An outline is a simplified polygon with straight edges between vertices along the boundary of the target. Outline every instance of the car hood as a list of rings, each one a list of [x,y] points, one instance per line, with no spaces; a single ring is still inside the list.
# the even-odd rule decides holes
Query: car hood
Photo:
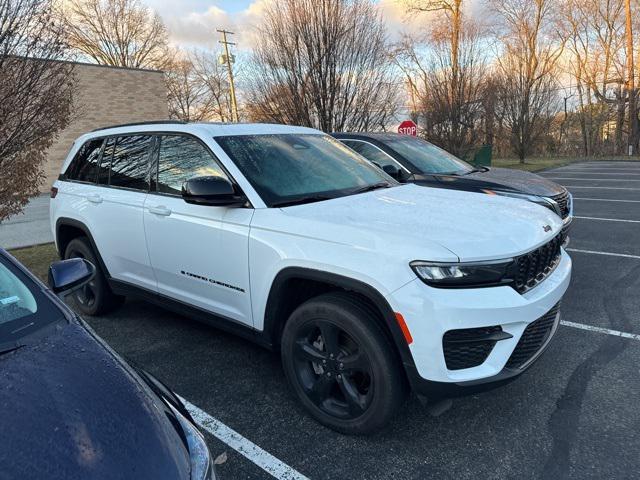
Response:
[[[506,197],[438,188],[421,187],[409,184],[325,201],[283,208],[285,220],[272,227],[298,235],[323,239],[366,249],[377,250],[403,258],[449,261],[453,260],[470,261],[505,258],[527,252],[548,241],[561,231],[562,225],[561,219],[550,210],[530,202]]]
[[[189,477],[189,460],[188,453],[161,400],[153,396],[112,353],[105,348],[81,325],[70,323],[57,328],[55,332],[37,342],[0,357],[0,445],[0,463],[7,478],[63,478],[67,479],[114,478],[138,478],[177,479]]]
[[[563,193],[566,189],[555,182],[536,174],[529,172],[511,169],[501,168],[490,168],[488,171],[476,172],[461,176],[439,176],[438,180],[445,184],[449,184],[460,189],[455,184],[468,184],[479,189],[488,189],[503,190],[541,196],[550,197]]]

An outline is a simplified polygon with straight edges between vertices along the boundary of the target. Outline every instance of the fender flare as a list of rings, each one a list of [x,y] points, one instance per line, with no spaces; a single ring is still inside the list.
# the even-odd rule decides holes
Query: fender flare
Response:
[[[415,364],[403,333],[397,322],[394,311],[381,293],[374,287],[362,281],[329,272],[300,267],[287,267],[278,272],[273,281],[269,293],[265,310],[264,329],[274,345],[279,343],[279,328],[282,322],[276,315],[278,300],[281,295],[281,291],[287,281],[293,278],[311,280],[332,285],[361,295],[368,299],[381,313],[382,318],[390,334],[394,345],[406,370],[415,370]]]

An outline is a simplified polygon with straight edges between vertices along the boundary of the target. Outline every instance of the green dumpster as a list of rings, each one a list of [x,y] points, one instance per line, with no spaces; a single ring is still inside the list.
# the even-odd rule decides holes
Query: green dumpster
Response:
[[[483,145],[476,151],[472,161],[476,166],[483,166],[487,167],[491,166],[492,152],[492,145]]]

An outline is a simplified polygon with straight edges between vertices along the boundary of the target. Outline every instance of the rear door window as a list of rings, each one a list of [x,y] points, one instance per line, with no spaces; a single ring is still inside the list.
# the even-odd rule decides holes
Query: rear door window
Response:
[[[150,148],[152,141],[152,136],[146,135],[130,135],[126,136],[117,137],[111,158],[111,165],[109,177],[109,183],[111,186],[135,189],[147,191],[148,189]]]
[[[92,183],[96,181],[101,150],[103,142],[103,138],[86,141],[76,154],[67,171],[67,179]]]

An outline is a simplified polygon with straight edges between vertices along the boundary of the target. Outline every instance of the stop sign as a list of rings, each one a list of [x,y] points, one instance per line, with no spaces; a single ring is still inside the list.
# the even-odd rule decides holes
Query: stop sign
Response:
[[[413,121],[409,120],[405,120],[399,125],[398,129],[398,133],[406,135],[417,136],[417,126]]]

